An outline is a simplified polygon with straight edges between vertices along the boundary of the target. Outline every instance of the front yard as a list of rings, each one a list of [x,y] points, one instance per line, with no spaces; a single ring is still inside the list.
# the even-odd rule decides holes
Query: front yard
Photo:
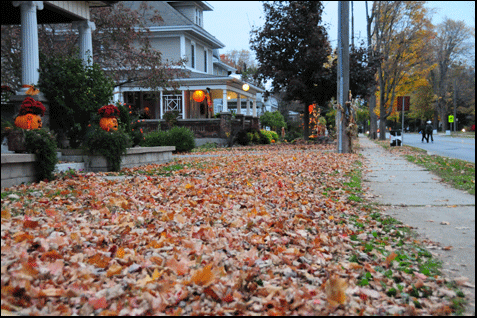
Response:
[[[2,277],[2,313],[60,315],[147,315],[151,314],[316,315],[383,315],[387,314],[430,315],[458,313],[462,311],[463,295],[456,284],[439,275],[439,263],[427,249],[433,242],[417,241],[408,227],[391,218],[383,216],[361,188],[361,157],[355,154],[335,154],[333,145],[274,145],[242,147],[212,152],[213,156],[181,157],[166,165],[150,165],[109,173],[68,174],[57,180],[18,186],[2,190],[1,211]]]

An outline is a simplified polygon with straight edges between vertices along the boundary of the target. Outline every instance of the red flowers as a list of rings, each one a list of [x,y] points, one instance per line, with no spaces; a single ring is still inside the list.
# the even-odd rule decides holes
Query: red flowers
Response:
[[[120,112],[118,108],[115,106],[111,104],[101,107],[98,111],[98,114],[102,116],[107,118],[119,116]]]
[[[26,97],[22,103],[21,106],[19,113],[21,115],[30,114],[28,113],[37,115],[44,116],[45,110],[46,110],[42,103],[30,97]]]

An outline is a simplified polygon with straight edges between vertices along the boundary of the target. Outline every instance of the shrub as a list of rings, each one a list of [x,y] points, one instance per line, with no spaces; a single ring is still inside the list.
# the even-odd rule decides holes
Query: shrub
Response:
[[[270,144],[270,139],[260,130],[259,132],[258,130],[259,138],[259,143],[262,144]]]
[[[123,127],[125,132],[128,134],[132,142],[132,147],[140,144],[144,139],[143,131],[142,131],[140,122],[139,121],[140,114],[136,111],[131,109],[131,106],[127,107],[119,102],[116,105],[120,111],[120,114],[118,119],[119,125]]]
[[[235,141],[239,144],[243,146],[245,146],[249,144],[251,142],[250,137],[247,131],[248,130],[242,130],[238,132],[235,138]]]
[[[195,140],[194,133],[189,129],[185,127],[178,127],[176,126],[167,131],[157,131],[151,132],[145,135],[145,140],[141,142],[141,146],[149,147],[162,146],[176,146],[176,152],[186,152],[190,151],[195,148]]]
[[[271,127],[271,129],[275,131],[279,130],[283,127],[286,127],[286,123],[284,118],[282,114],[278,111],[273,111],[275,112],[266,112],[261,116],[260,117],[260,122],[262,126],[267,126]]]
[[[270,144],[272,140],[276,140],[275,141],[279,140],[279,138],[278,134],[274,131],[261,130],[262,134],[266,136],[268,139]]]
[[[144,147],[148,147],[165,146],[167,145],[167,131],[163,131],[157,130],[159,131],[153,131],[149,133],[145,134],[144,138],[146,138],[144,140],[140,142],[140,145]]]
[[[25,130],[25,145],[27,152],[35,154],[36,161],[35,164],[36,178],[38,182],[45,179],[50,180],[54,180],[53,172],[58,161],[57,154],[57,145],[55,136],[45,129],[36,129],[34,130]]]
[[[195,148],[195,140],[194,133],[189,129],[185,127],[178,127],[176,126],[167,131],[168,141],[168,146],[175,146],[177,152],[188,152]]]
[[[99,125],[92,125],[91,129],[88,129],[83,147],[89,154],[96,155],[101,155],[105,157],[112,171],[119,171],[122,157],[126,152],[127,148],[131,145],[131,140],[127,133],[125,132],[123,127],[119,127],[117,131],[106,131],[100,128]]]
[[[90,122],[92,114],[96,113],[101,106],[109,104],[112,97],[114,85],[112,80],[106,76],[97,63],[90,66],[84,66],[82,60],[78,58],[69,56],[60,57],[56,56],[46,56],[42,54],[40,58],[40,74],[38,86],[50,103],[50,125],[51,129],[67,136],[73,148],[78,147],[86,135],[87,127]]]
[[[179,117],[179,112],[177,111],[168,111],[164,113],[163,118],[165,121],[168,127],[171,128],[176,125],[177,119],[178,115]]]

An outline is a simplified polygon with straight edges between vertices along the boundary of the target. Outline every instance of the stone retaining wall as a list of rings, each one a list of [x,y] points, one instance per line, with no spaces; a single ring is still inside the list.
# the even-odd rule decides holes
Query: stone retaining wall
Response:
[[[3,188],[21,184],[23,182],[31,182],[35,181],[35,154],[1,154],[1,187]],[[172,161],[172,152],[176,150],[174,146],[168,146],[166,147],[140,147],[128,148],[126,155],[122,156],[121,168],[128,168],[151,164],[163,164]],[[84,162],[84,166],[86,171],[98,172],[102,171],[104,172],[109,171],[107,163],[105,158],[101,156],[92,156],[82,155],[81,150],[77,149],[65,149],[61,151],[60,160],[64,161],[79,162]]]

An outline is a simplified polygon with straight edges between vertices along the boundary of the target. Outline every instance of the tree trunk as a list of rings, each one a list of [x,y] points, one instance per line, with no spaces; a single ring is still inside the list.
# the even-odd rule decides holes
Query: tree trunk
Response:
[[[304,124],[304,140],[308,140],[309,138],[309,116],[308,103],[305,103],[304,108],[304,118],[303,116]]]
[[[380,133],[379,140],[386,140],[386,116],[385,118],[386,112],[386,107],[384,98],[385,90],[385,84],[382,78],[382,72],[381,67],[380,65],[379,70],[380,100],[380,122],[379,127]]]
[[[375,113],[376,103],[375,88],[369,98],[368,106],[369,105],[370,122],[370,126],[369,129],[370,133],[369,137],[372,139],[376,139],[377,137],[377,116]]]

